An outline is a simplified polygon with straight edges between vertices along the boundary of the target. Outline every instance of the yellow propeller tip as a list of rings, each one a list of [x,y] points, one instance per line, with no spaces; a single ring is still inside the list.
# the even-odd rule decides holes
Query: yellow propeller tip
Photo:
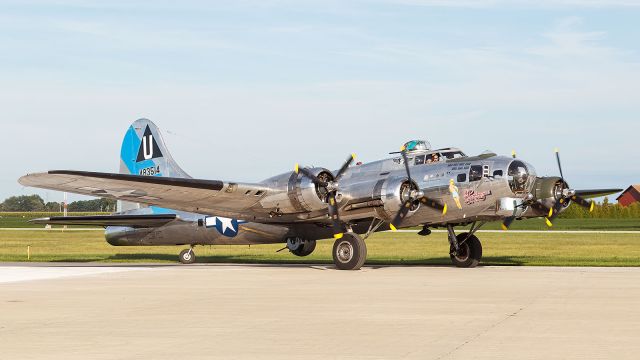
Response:
[[[546,225],[549,227],[552,227],[553,225],[549,219],[547,218],[545,218]]]
[[[356,154],[354,153],[351,154],[353,160],[357,159],[356,158]]]
[[[442,215],[446,215],[448,208],[447,204],[444,204],[443,211],[442,210]]]
[[[589,211],[592,212],[593,212],[595,205],[595,203],[593,202],[591,202]]]
[[[343,237],[343,233],[337,233],[339,234],[334,234],[334,238],[337,239],[341,239]]]
[[[389,226],[392,231],[397,231],[397,229],[394,225],[390,223]]]
[[[553,214],[553,208],[550,208],[549,212],[547,217],[551,217]]]
[[[554,150],[555,153],[558,153],[559,152],[559,148],[556,147]]]
[[[506,225],[502,224],[501,225],[502,230],[507,231],[508,229]]]
[[[295,173],[299,173],[299,165],[300,164],[296,163],[294,169]]]

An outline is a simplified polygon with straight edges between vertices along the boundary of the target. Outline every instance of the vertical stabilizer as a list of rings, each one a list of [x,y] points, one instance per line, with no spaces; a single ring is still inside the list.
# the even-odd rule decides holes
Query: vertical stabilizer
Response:
[[[159,128],[151,121],[147,119],[138,119],[128,129],[122,142],[120,157],[120,173],[147,176],[173,177],[180,178],[191,178],[173,159],[165,143]],[[139,208],[139,204],[122,201],[120,205],[120,211],[124,211]]]

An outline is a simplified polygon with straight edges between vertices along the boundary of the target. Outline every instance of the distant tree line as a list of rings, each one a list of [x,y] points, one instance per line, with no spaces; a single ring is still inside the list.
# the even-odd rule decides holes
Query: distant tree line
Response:
[[[616,203],[611,204],[606,196],[602,202],[596,204],[592,213],[580,206],[572,205],[559,216],[565,218],[640,218],[640,203],[634,203],[629,206],[624,207]],[[62,204],[58,202],[46,202],[38,195],[24,195],[10,197],[0,204],[0,211],[9,212],[58,212],[62,211]],[[116,200],[108,199],[95,199],[91,200],[74,201],[68,204],[68,212],[116,212]]]
[[[0,204],[0,211],[7,212],[58,212],[62,211],[62,203],[58,202],[46,202],[38,195],[22,195],[8,198]],[[108,199],[96,199],[92,200],[86,200],[76,201],[69,203],[67,208],[69,212],[115,212],[117,204],[116,200]]]
[[[567,218],[636,218],[640,219],[640,203],[637,202],[625,207],[617,203],[610,203],[608,197],[605,197],[602,202],[595,205],[593,212],[589,212],[589,210],[577,205],[572,205],[567,209],[561,213],[560,217]]]

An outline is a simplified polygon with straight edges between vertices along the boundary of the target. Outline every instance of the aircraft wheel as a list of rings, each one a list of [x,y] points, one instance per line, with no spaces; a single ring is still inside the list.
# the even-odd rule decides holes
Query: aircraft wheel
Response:
[[[302,257],[310,255],[315,249],[316,247],[316,241],[314,240],[304,240],[302,246],[300,246],[294,250],[290,250],[294,255]]]
[[[340,270],[359,270],[365,261],[367,254],[367,250],[365,242],[358,234],[352,233],[345,233],[342,238],[335,240],[333,248],[333,258],[336,268]]]
[[[450,256],[453,264],[458,267],[465,268],[472,268],[478,265],[482,256],[482,248],[480,240],[474,235],[469,236],[469,233],[462,233],[457,236],[459,244],[459,249],[456,255],[453,255],[453,246],[451,249],[451,254]]]
[[[185,249],[180,252],[179,257],[179,261],[184,264],[190,264],[195,262],[196,258],[195,254],[193,251],[193,249],[189,248],[190,249]]]

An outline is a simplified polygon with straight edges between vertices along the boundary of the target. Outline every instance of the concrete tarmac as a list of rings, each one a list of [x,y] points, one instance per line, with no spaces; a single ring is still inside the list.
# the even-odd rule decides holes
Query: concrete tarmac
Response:
[[[638,359],[640,352],[640,268],[479,267],[474,269],[459,269],[451,267],[365,267],[360,271],[337,271],[327,266],[245,265],[211,265],[177,266],[48,264],[37,266],[6,264],[0,267],[0,359],[397,359]]]

